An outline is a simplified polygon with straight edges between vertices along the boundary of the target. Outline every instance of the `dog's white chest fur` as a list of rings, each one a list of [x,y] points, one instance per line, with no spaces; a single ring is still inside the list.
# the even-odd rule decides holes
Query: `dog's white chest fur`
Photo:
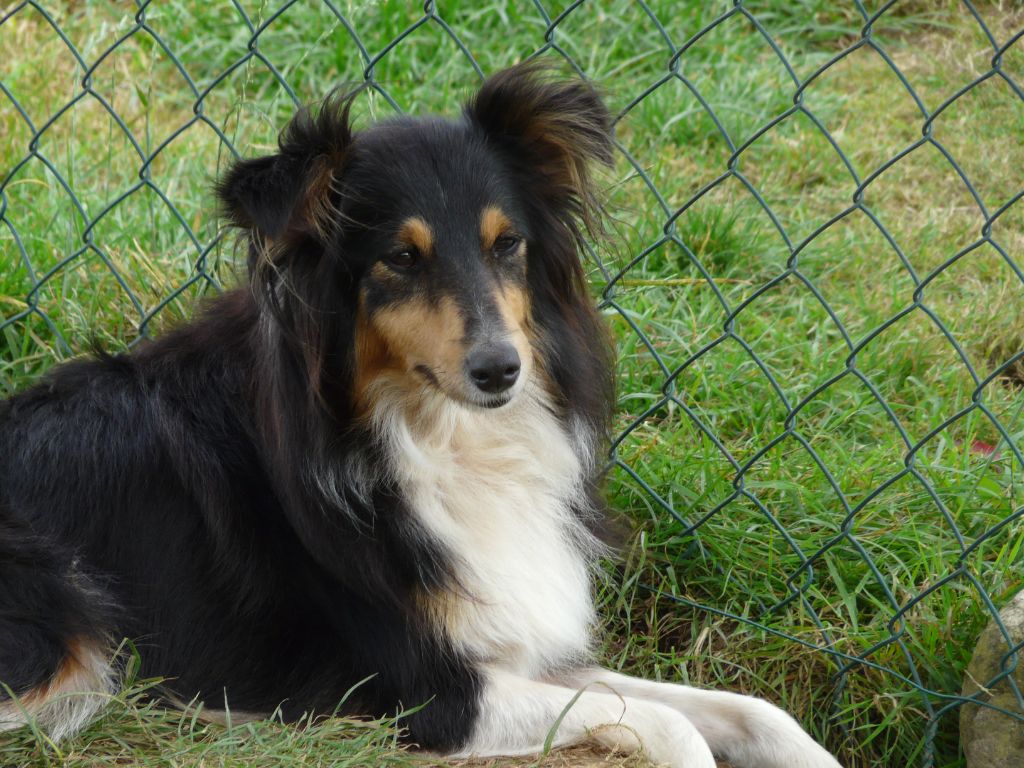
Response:
[[[481,660],[522,674],[535,675],[587,656],[594,617],[588,561],[596,543],[570,510],[571,501],[580,499],[584,468],[569,436],[536,394],[525,394],[501,410],[473,411],[448,403],[438,403],[425,421],[427,428],[412,426],[394,411],[376,424],[389,441],[393,470],[420,523],[456,557],[455,571],[461,583],[449,594],[430,596],[429,608],[455,646]]]

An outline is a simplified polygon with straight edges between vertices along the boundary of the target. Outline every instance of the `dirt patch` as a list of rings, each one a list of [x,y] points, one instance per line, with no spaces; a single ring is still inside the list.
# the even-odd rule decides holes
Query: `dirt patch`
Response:
[[[653,764],[643,756],[638,754],[629,755],[613,754],[594,746],[585,745],[576,747],[554,750],[547,757],[527,756],[516,758],[496,758],[453,761],[444,765],[461,768],[655,768]],[[718,763],[718,768],[731,768],[727,763]]]

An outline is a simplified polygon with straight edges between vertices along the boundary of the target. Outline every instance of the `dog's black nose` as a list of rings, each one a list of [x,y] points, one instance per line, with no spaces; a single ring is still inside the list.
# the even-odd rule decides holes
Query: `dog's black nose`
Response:
[[[502,392],[512,387],[518,379],[521,366],[519,355],[511,343],[504,341],[477,347],[469,353],[466,360],[466,367],[473,382],[482,391],[493,394]]]

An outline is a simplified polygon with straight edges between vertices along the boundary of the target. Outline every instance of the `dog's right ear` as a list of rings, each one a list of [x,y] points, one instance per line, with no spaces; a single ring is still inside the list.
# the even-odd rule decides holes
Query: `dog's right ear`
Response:
[[[250,231],[255,238],[273,241],[292,236],[312,236],[323,240],[330,228],[335,205],[332,199],[332,186],[343,165],[353,137],[349,121],[349,112],[354,94],[329,96],[315,112],[307,108],[301,109],[282,132],[279,139],[279,153],[269,156],[237,161],[215,188],[224,213],[233,225]]]

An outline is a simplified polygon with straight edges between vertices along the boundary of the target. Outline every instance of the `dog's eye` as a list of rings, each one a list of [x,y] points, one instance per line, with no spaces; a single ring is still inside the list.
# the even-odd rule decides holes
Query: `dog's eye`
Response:
[[[518,247],[521,241],[519,237],[512,235],[506,235],[498,237],[494,242],[493,247],[494,255],[503,256],[511,255]]]
[[[416,248],[408,248],[393,253],[384,258],[384,262],[390,267],[399,270],[409,270],[418,264],[419,254]]]

